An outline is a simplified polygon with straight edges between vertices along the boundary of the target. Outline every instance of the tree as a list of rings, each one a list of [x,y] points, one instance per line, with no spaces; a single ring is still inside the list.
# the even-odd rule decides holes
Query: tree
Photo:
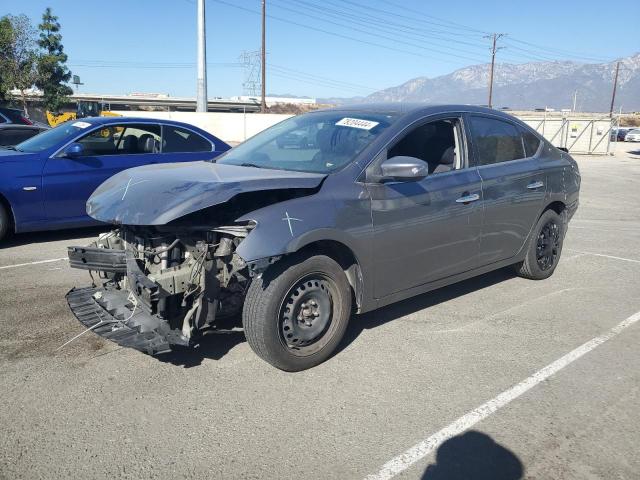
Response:
[[[59,113],[60,109],[67,100],[67,96],[73,93],[72,89],[66,84],[71,78],[71,73],[66,65],[67,56],[64,52],[60,31],[61,27],[57,16],[53,15],[51,8],[46,8],[42,18],[42,22],[38,27],[40,32],[38,44],[43,51],[38,60],[38,78],[35,85],[42,90],[44,103],[46,109],[55,113]]]
[[[20,91],[24,112],[28,115],[26,96],[26,90],[33,86],[37,78],[37,66],[38,54],[35,42],[35,31],[26,15],[14,16],[10,14],[0,18],[0,88],[3,92],[3,96],[7,96],[8,91],[15,88]]]

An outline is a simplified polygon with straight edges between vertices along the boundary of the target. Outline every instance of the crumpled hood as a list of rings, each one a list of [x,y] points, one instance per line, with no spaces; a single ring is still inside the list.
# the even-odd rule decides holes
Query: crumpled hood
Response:
[[[326,176],[321,174],[236,166],[199,161],[195,162],[152,165],[134,168],[118,173],[104,182],[96,189],[87,202],[87,213],[96,220],[111,223],[130,225],[162,225],[193,212],[226,202],[239,193],[288,188],[316,188]]]

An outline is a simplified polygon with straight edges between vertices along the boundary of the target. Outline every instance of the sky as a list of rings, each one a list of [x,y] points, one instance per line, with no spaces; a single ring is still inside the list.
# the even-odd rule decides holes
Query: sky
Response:
[[[489,62],[491,41],[483,36],[493,32],[507,34],[498,41],[497,62],[521,63],[530,61],[565,60],[600,63],[640,52],[640,37],[637,33],[637,15],[625,15],[624,9],[632,9],[633,1],[615,8],[596,0],[570,1],[508,1],[330,0],[267,0],[267,93],[316,97],[348,97],[366,95],[420,76],[432,77],[449,73],[461,67]],[[70,69],[81,78],[80,92],[110,94],[145,92],[194,97],[196,88],[196,0],[20,0],[0,0],[0,14],[26,14],[36,26],[46,6],[51,7],[62,25],[63,41]],[[241,95],[247,74],[240,60],[242,52],[260,50],[260,0],[206,0],[208,98]]]

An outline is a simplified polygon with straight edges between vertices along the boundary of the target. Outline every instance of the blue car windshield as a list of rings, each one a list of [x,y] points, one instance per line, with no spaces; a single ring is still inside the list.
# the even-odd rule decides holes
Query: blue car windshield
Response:
[[[41,133],[15,146],[15,150],[23,152],[34,153],[40,152],[54,147],[68,138],[71,138],[84,129],[92,125],[88,123],[79,121],[68,121],[54,128]]]
[[[319,173],[328,173],[341,169],[355,159],[358,154],[396,120],[395,115],[367,112],[341,112],[329,111],[312,113],[290,118],[254,136],[216,159],[215,163],[264,168]]]

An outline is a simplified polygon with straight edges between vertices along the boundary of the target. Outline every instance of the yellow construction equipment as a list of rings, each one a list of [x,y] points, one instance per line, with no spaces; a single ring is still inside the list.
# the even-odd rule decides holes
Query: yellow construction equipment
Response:
[[[51,127],[53,127],[70,120],[74,120],[82,118],[97,116],[120,116],[108,110],[103,110],[101,104],[98,102],[82,101],[78,101],[76,112],[62,112],[56,115],[49,111],[46,111],[46,115],[48,123]]]

